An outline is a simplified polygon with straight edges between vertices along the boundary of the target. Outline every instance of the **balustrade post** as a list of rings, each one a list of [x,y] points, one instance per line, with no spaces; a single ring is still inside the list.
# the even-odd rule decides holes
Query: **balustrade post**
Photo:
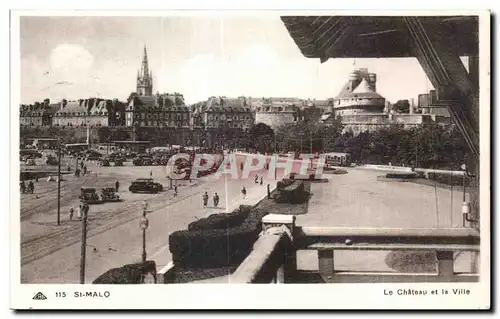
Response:
[[[285,253],[284,260],[284,264],[278,270],[275,278],[274,283],[280,283],[291,282],[294,275],[297,270],[296,255],[296,250],[293,241],[293,235],[295,224],[296,217],[291,215],[270,214],[263,217],[262,222],[262,227],[264,233],[270,229],[276,227],[286,226],[290,232],[290,244],[285,247],[284,252]]]
[[[325,277],[329,279],[333,276],[335,271],[334,266],[334,251],[332,250],[318,250],[318,262],[319,272],[322,277]]]
[[[454,256],[453,251],[438,251],[436,252],[437,258],[438,276],[442,276],[451,279],[454,275]]]

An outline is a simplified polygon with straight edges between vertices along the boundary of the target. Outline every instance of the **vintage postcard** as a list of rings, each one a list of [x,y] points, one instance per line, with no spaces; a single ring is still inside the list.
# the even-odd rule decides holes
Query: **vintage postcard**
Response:
[[[12,309],[489,309],[490,305],[490,12],[456,12],[204,11],[106,11],[11,11],[11,269]]]

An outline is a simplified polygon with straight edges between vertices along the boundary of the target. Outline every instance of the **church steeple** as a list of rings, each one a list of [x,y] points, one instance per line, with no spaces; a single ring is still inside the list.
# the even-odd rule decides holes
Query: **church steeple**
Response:
[[[141,66],[141,69],[137,77],[137,91],[138,95],[148,96],[152,96],[153,82],[152,75],[152,71],[150,72],[148,64],[147,54],[147,50],[145,45],[144,48],[144,53]]]

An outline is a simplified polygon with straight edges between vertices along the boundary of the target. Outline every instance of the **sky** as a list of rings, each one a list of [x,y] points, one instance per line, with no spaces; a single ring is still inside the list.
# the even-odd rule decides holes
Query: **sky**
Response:
[[[141,65],[144,46],[147,46],[149,65],[154,81],[153,92],[168,93],[178,92],[183,94],[187,104],[205,100],[210,96],[294,97],[324,99],[334,97],[341,89],[351,71],[356,68],[366,68],[377,75],[377,91],[392,102],[402,99],[411,99],[433,88],[419,64],[415,58],[387,59],[331,59],[321,65],[319,59],[308,59],[303,56],[278,16],[195,16],[159,17],[21,17],[20,29],[21,43],[21,103],[29,104],[49,97],[53,103],[65,98],[69,100],[92,97],[113,98],[124,100],[136,89],[136,77]]]

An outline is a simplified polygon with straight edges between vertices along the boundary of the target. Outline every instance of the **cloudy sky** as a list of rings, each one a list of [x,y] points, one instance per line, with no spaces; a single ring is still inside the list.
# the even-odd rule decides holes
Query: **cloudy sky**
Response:
[[[29,103],[49,97],[53,102],[65,98],[70,100],[94,96],[98,97],[126,99],[130,92],[135,91],[136,75],[141,63],[144,45],[147,46],[150,67],[153,71],[154,84],[153,92],[181,92],[189,103],[202,100],[212,95],[234,97],[243,95],[257,97],[267,96],[313,98],[322,99],[335,96],[345,82],[350,71],[357,67],[364,67],[378,74],[377,91],[391,101],[414,98],[432,87],[416,59],[332,59],[322,64],[317,60],[303,57],[278,16],[268,16],[255,17],[216,16],[142,17],[22,17],[20,26],[21,46],[21,103]]]

